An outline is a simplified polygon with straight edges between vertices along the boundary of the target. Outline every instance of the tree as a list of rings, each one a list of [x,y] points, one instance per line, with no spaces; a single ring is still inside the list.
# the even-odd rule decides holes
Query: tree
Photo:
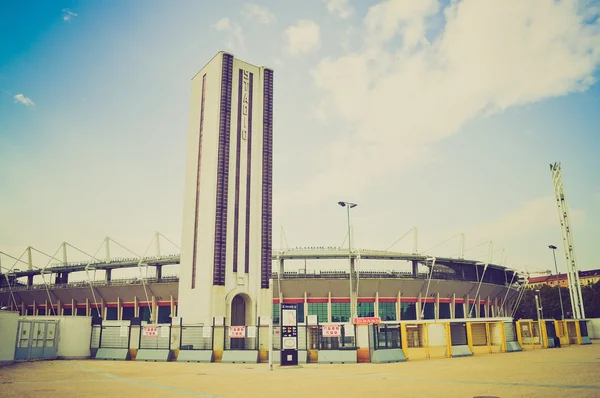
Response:
[[[515,319],[537,319],[535,295],[539,295],[543,312],[543,318],[561,320],[561,312],[558,286],[554,287],[544,285],[537,292],[537,289],[527,289],[524,293],[520,304],[515,314]],[[600,318],[600,281],[597,284],[582,287],[582,295],[586,318]],[[572,319],[572,310],[569,289],[563,287],[559,289],[562,298],[564,309],[565,319]]]

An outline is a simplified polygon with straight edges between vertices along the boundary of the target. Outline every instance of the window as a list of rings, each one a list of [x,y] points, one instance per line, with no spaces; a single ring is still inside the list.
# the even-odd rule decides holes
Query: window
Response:
[[[458,319],[466,318],[465,317],[464,310],[464,306],[463,304],[455,303],[455,312],[454,317]]]
[[[480,305],[480,308],[479,317],[484,318],[485,316],[485,305]]]
[[[279,325],[280,321],[280,305],[278,304],[273,304],[272,313],[273,325]]]
[[[305,322],[304,309],[304,303],[298,303],[297,306],[297,323],[303,323]]]
[[[435,304],[433,303],[423,303],[422,305],[424,306],[423,311],[423,319],[435,319]]]
[[[317,315],[318,321],[320,323],[324,322],[328,322],[328,318],[327,303],[308,303],[308,314],[311,315]]]
[[[107,308],[106,309],[106,320],[117,320],[117,315],[118,317],[117,310],[119,310],[115,307],[109,307]]]
[[[77,308],[76,311],[76,316],[86,316],[86,308]]]
[[[357,303],[357,313],[358,317],[374,317],[374,302],[361,302]]]
[[[416,320],[416,303],[401,303],[401,319],[404,320]]]
[[[451,318],[450,311],[450,303],[440,303],[439,306],[439,313],[440,311],[439,318],[442,319],[449,319]]]
[[[150,322],[150,308],[146,305],[139,307],[139,314],[142,321]]]
[[[131,320],[134,316],[134,307],[123,307],[122,310],[122,320]]]
[[[396,303],[392,302],[379,302],[378,309],[379,307],[379,317],[384,321],[395,321],[396,319]]]
[[[63,314],[64,316],[68,316],[72,315],[72,309],[70,308],[63,308]]]
[[[331,308],[332,322],[350,322],[350,303],[332,303]]]
[[[170,319],[171,311],[170,306],[159,306],[161,307],[157,307],[158,315],[157,320],[158,318],[158,323],[162,324],[167,323],[171,323]]]

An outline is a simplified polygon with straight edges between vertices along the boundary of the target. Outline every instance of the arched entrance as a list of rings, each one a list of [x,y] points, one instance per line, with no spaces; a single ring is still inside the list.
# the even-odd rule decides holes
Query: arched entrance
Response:
[[[237,294],[233,299],[231,305],[231,311],[230,326],[246,326],[246,302],[241,294]],[[244,349],[245,345],[245,339],[241,338],[231,338],[230,345],[231,349]]]
[[[246,323],[246,303],[243,297],[239,294],[233,298],[231,306],[231,326],[244,326]]]

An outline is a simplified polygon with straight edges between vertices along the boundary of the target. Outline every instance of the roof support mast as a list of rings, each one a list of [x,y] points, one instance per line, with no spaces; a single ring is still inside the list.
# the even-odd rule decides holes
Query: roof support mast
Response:
[[[573,319],[585,319],[585,314],[579,277],[579,272],[576,261],[572,231],[569,218],[567,201],[565,195],[563,185],[561,164],[557,162],[550,165],[554,187],[554,191],[555,195],[562,235],[565,256],[566,260],[569,289],[573,312]]]

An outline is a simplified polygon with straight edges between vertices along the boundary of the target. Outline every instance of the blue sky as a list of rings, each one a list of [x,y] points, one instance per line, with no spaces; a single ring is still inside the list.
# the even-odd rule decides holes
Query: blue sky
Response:
[[[600,233],[600,139],[597,128],[600,121],[600,29],[597,1],[463,2],[314,0],[303,2],[273,1],[262,2],[56,1],[3,1],[0,10],[0,250],[18,256],[28,244],[52,253],[64,240],[93,253],[106,235],[141,253],[157,229],[175,241],[180,241],[185,147],[192,76],[219,50],[226,50],[251,63],[271,66],[275,71],[275,172],[274,247],[279,247],[281,225],[291,246],[337,246],[345,240],[345,212],[335,204],[339,199],[360,203],[352,213],[356,246],[384,249],[416,224],[421,251],[464,231],[467,248],[492,239],[495,262],[502,262],[500,249],[505,249],[506,265],[531,271],[553,268],[548,243],[560,247],[559,265],[565,267],[548,163],[561,160],[573,223],[576,251],[581,269],[598,268],[596,243]],[[458,255],[457,238],[430,252],[439,255]],[[413,241],[407,237],[392,249],[410,252]],[[485,246],[468,252],[466,256],[485,260]]]

